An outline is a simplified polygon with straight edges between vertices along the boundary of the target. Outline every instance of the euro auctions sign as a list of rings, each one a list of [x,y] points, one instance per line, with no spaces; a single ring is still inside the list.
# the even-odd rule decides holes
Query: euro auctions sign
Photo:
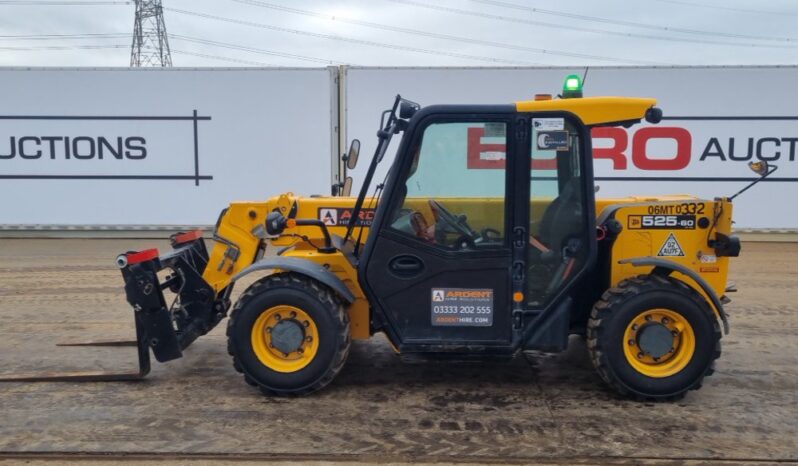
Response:
[[[331,130],[337,69],[317,68],[310,69],[272,68],[248,69],[0,68],[0,213],[0,228],[24,226],[105,226],[213,225],[222,209],[235,200],[260,200],[288,191],[306,195],[330,192],[333,153]],[[315,108],[314,112],[298,112],[297,108]],[[301,175],[289,167],[302,166]]]
[[[600,179],[652,179],[713,181],[748,181],[752,176],[744,169],[749,161],[767,161],[771,163],[795,163],[798,146],[798,132],[779,123],[788,122],[798,123],[798,117],[753,116],[749,117],[712,116],[688,117],[665,117],[658,126],[640,126],[628,130],[618,127],[594,128],[592,134],[594,147],[593,155]],[[703,173],[708,176],[694,176]]]
[[[656,126],[643,122],[631,127],[595,128],[592,133],[594,168],[599,198],[688,194],[707,199],[733,195],[756,177],[747,167],[748,161],[765,160],[779,167],[771,176],[734,200],[735,228],[798,229],[798,187],[798,86],[789,85],[798,80],[798,66],[735,66],[593,67],[583,67],[481,68],[350,68],[347,73],[347,130],[351,137],[362,137],[362,154],[374,149],[363,135],[373,133],[374,117],[397,92],[424,105],[443,103],[481,104],[510,104],[542,93],[559,94],[562,90],[565,77],[571,75],[586,76],[583,88],[585,96],[622,96],[655,98],[665,117]],[[487,147],[479,158],[483,167],[496,166],[500,151]],[[496,138],[484,137],[477,144],[495,144]],[[547,160],[539,159],[537,168],[546,169]]]
[[[678,181],[739,182],[751,181],[752,177],[746,168],[749,162],[764,161],[771,163],[795,163],[798,150],[798,133],[788,128],[775,129],[771,122],[798,121],[798,117],[731,117],[727,116],[685,117],[665,117],[660,125],[652,126],[638,125],[629,129],[621,127],[596,127],[591,130],[596,181]],[[505,168],[505,143],[485,142],[483,127],[468,128],[468,169]],[[556,169],[556,159],[537,158],[532,160],[532,167],[539,170]],[[798,181],[794,178],[774,177],[773,181]]]
[[[748,162],[765,161],[779,168],[761,183],[734,200],[735,228],[798,229],[798,205],[790,200],[798,196],[798,117],[766,113],[735,116],[708,114],[687,116],[674,115],[665,117],[659,125],[640,125],[630,128],[597,128],[593,130],[593,153],[596,182],[602,188],[597,195],[607,197],[618,195],[690,194],[709,199],[732,195],[758,177],[747,168]]]
[[[0,115],[0,169],[0,179],[39,180],[192,180],[196,186],[202,180],[212,180],[213,176],[200,174],[199,167],[200,148],[199,143],[200,122],[211,121],[211,116],[201,115],[195,110],[184,115],[158,116],[136,115],[131,116],[111,115]]]
[[[758,177],[748,169],[748,162],[765,161],[779,169],[757,188],[734,203],[748,207],[752,200],[761,199],[767,191],[781,197],[796,195],[795,184],[798,180],[798,117],[755,115],[748,116],[670,116],[657,125],[639,124],[632,127],[596,127],[591,130],[596,185],[602,188],[599,197],[669,194],[691,194],[711,199],[731,195]],[[485,136],[483,127],[468,128],[468,169],[505,168],[505,145]],[[780,214],[768,218],[768,209],[737,212],[746,219],[744,227],[779,227],[798,228],[798,219],[791,220]],[[556,159],[552,157],[532,159],[532,167],[541,170],[556,170]]]

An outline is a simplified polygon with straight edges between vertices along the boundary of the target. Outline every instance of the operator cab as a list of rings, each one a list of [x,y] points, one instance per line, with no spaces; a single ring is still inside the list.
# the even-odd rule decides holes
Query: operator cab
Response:
[[[373,331],[384,331],[402,352],[461,351],[468,346],[495,353],[512,353],[519,348],[564,349],[576,295],[586,273],[596,260],[597,251],[590,126],[634,123],[656,103],[653,99],[581,98],[581,79],[569,75],[561,99],[528,101],[510,105],[439,105],[416,110],[399,125],[385,125],[379,136],[405,131],[387,179],[358,268],[362,287],[373,307]]]

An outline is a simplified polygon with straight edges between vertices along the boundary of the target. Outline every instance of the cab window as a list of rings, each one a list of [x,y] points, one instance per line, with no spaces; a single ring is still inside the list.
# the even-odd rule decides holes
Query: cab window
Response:
[[[503,247],[505,225],[505,171],[507,139],[507,123],[498,121],[433,122],[424,129],[422,137],[412,151],[414,155],[410,170],[401,189],[401,199],[391,214],[391,228],[425,243],[445,250],[474,250]]]
[[[527,262],[528,266],[527,281],[527,304],[531,307],[539,307],[549,301],[583,266],[587,257],[589,236],[584,200],[585,196],[581,168],[582,160],[580,133],[577,127],[564,118],[532,118],[532,126],[530,172],[530,232]]]

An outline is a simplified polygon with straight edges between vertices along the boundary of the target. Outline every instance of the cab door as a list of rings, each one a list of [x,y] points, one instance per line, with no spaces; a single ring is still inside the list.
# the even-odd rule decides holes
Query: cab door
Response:
[[[476,112],[429,115],[413,122],[400,148],[386,187],[386,198],[381,202],[361,265],[361,279],[374,307],[375,321],[403,351],[424,350],[462,350],[486,347],[507,347],[511,341],[511,251],[508,239],[511,223],[513,184],[506,167],[515,156],[511,107],[506,113],[489,114]]]
[[[597,247],[593,174],[589,129],[572,115],[560,112],[543,113],[525,114],[530,136],[526,148],[529,159],[518,164],[518,175],[526,177],[524,185],[519,184],[519,196],[523,193],[527,203],[526,211],[519,211],[517,218],[519,229],[523,229],[527,241],[518,244],[526,246],[523,291],[523,324],[535,327],[532,338],[522,342],[527,349],[563,350],[567,345],[572,322],[586,322],[588,313],[596,297],[595,289],[603,287],[600,277],[605,271],[592,269],[596,261]]]

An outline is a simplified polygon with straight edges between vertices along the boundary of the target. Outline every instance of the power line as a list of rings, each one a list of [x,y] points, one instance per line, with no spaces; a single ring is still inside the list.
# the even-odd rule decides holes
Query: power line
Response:
[[[107,49],[114,49],[127,48],[127,45],[73,45],[69,46],[0,46],[0,50],[19,51],[57,50],[84,50]]]
[[[641,64],[664,64],[660,62],[646,61],[579,53],[567,51],[536,48],[459,36],[438,33],[352,19],[305,10],[254,0],[232,0],[238,3],[262,7],[274,10],[334,21],[382,30],[397,32],[460,42],[513,50],[517,50],[550,55],[557,55],[580,58],[586,58],[605,61]]]
[[[704,39],[659,36],[637,33],[613,31],[609,30],[562,24],[499,15],[429,4],[411,0],[385,0],[391,2],[431,10],[500,21],[519,24],[524,24],[561,30],[570,30],[622,37],[673,42],[683,42],[695,44],[705,44],[738,47],[794,49],[796,45],[785,45],[727,42],[723,42]]]
[[[373,41],[342,36],[325,34],[252,22],[248,21],[229,18],[186,10],[164,7],[164,10],[176,13],[211,19],[218,21],[258,28],[306,36],[346,42],[375,47],[379,47],[407,52],[421,53],[430,55],[445,56],[495,63],[501,63],[517,65],[522,65],[539,64],[541,63],[512,60],[442,51],[438,51],[420,48]]]
[[[732,38],[737,39],[746,39],[770,41],[788,42],[795,41],[797,38],[791,38],[767,36],[761,36],[733,33],[716,32],[676,27],[646,24],[630,21],[620,20],[545,9],[534,7],[530,7],[500,0],[471,0],[472,2],[477,3],[525,11],[541,14],[593,22],[618,25],[659,31],[672,32],[676,32],[688,34]]]
[[[97,6],[120,5],[129,5],[133,4],[133,1],[91,1],[69,0],[43,0],[39,1],[23,0],[0,0],[0,5],[13,6]]]
[[[266,55],[275,56],[331,65],[340,64],[340,62],[336,62],[331,60],[320,58],[294,54],[280,52],[228,43],[214,41],[212,40],[174,34],[169,35],[174,39],[190,42],[203,45],[207,45],[235,50],[243,51]]]
[[[106,39],[125,38],[130,35],[126,33],[87,33],[85,34],[43,34],[21,35],[0,35],[0,40],[34,40],[38,41],[43,40],[55,40]]]
[[[271,67],[278,66],[273,64],[269,63],[255,61],[245,60],[222,56],[199,53],[171,49],[171,52],[174,54],[186,55],[191,56],[211,59],[229,62],[239,63],[243,64],[259,66],[264,66]]]
[[[748,13],[784,16],[798,16],[798,13],[790,12],[781,12],[765,10],[748,9],[716,5],[710,5],[678,0],[653,0],[658,2],[674,4],[695,7],[711,9]]]

